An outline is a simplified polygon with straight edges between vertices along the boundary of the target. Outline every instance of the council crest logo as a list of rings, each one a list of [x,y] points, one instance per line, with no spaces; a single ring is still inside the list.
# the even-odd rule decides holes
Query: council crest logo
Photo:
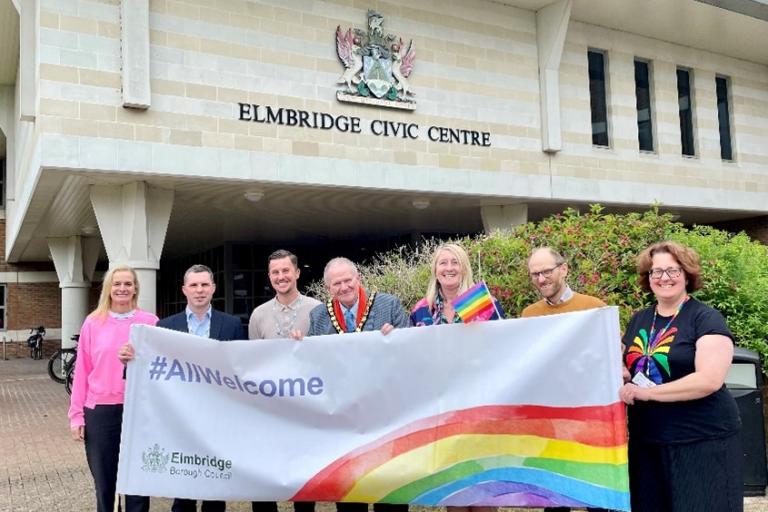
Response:
[[[142,453],[142,460],[144,464],[141,468],[144,471],[156,473],[164,472],[170,459],[170,455],[166,454],[164,450],[160,448],[157,443],[146,451]]]
[[[344,32],[339,25],[336,31],[336,43],[338,56],[345,69],[336,83],[347,86],[337,91],[337,100],[344,102],[368,104],[410,110],[414,110],[416,106],[408,79],[414,67],[415,51],[412,39],[406,47],[402,39],[392,34],[385,34],[383,27],[384,17],[373,9],[367,12],[368,24],[367,31],[349,28]]]

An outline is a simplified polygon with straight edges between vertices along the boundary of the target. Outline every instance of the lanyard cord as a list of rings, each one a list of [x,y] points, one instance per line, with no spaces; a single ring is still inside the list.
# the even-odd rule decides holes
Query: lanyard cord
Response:
[[[690,297],[687,295],[679,305],[676,311],[667,323],[665,327],[662,329],[654,336],[655,330],[655,325],[657,317],[658,303],[654,310],[654,314],[652,323],[649,335],[649,350],[655,347],[659,340],[669,328],[674,321],[677,317]]]

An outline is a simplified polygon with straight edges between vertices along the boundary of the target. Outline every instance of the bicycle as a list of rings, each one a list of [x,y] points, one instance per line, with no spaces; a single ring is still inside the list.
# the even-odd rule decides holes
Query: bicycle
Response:
[[[28,339],[27,343],[30,349],[30,357],[34,360],[42,359],[43,355],[43,342],[45,334],[45,329],[43,325],[30,329],[31,334]]]
[[[67,371],[64,384],[65,385],[65,389],[68,395],[71,395],[75,371],[75,365],[73,364]]]
[[[75,334],[71,336],[70,340],[74,342],[74,346],[70,348],[60,348],[50,357],[47,368],[48,374],[52,380],[63,385],[66,380],[66,376],[69,369],[74,366],[76,360],[77,346],[79,339],[79,334]]]

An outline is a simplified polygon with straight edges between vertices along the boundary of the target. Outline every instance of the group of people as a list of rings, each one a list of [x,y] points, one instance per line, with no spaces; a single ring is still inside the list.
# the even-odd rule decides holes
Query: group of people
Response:
[[[693,250],[668,240],[648,247],[636,258],[640,286],[655,297],[654,304],[632,316],[623,337],[624,380],[619,396],[628,406],[630,494],[633,512],[738,511],[743,510],[739,412],[723,383],[733,355],[733,338],[721,314],[688,295],[701,287],[699,257]],[[161,320],[137,308],[139,285],[135,272],[129,267],[116,267],[106,274],[98,306],[82,325],[69,417],[73,439],[85,442],[86,456],[95,483],[98,512],[113,511],[124,391],[123,365],[134,357],[134,349],[127,341],[131,324],[150,324],[223,341],[246,338],[240,319],[211,308],[215,285],[210,268],[197,264],[186,271],[181,289],[188,301],[185,311]],[[297,284],[301,273],[296,255],[284,250],[275,251],[268,259],[268,276],[276,297],[254,309],[248,327],[248,339],[291,338],[297,340],[312,336],[378,330],[387,336],[393,329],[463,322],[454,310],[453,301],[475,284],[467,253],[460,245],[448,243],[435,249],[426,295],[408,315],[395,295],[363,289],[356,265],[346,257],[328,261],[322,278],[331,298],[324,303],[300,293]],[[528,274],[541,299],[523,310],[522,317],[558,314],[606,306],[601,299],[574,292],[567,283],[569,267],[564,257],[551,247],[534,249],[528,260]],[[149,511],[149,497],[126,496],[127,511]],[[174,499],[172,512],[196,511],[195,500]],[[360,512],[368,509],[364,503],[337,503],[338,512]],[[375,512],[407,512],[408,505],[374,504]],[[275,502],[253,502],[254,512],[277,512]],[[203,501],[202,511],[225,511],[225,502]],[[296,502],[295,512],[313,512],[315,503]],[[496,300],[492,320],[503,318],[503,310]],[[477,512],[492,507],[466,507]],[[570,509],[548,507],[547,511],[566,511]]]

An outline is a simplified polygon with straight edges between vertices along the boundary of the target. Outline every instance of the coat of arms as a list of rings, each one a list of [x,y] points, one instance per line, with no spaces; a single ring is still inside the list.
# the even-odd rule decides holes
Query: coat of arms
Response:
[[[344,32],[339,25],[336,31],[337,54],[346,69],[337,82],[347,86],[337,92],[337,100],[346,102],[363,103],[413,110],[416,105],[408,79],[413,69],[415,57],[414,45],[412,39],[406,47],[402,39],[392,34],[385,34],[382,26],[384,19],[382,15],[372,9],[367,12],[368,22],[368,31],[349,28]]]
[[[171,455],[166,454],[164,450],[160,448],[158,444],[156,444],[147,451],[142,453],[142,458],[143,464],[141,469],[144,471],[155,472],[157,473],[165,471]]]

